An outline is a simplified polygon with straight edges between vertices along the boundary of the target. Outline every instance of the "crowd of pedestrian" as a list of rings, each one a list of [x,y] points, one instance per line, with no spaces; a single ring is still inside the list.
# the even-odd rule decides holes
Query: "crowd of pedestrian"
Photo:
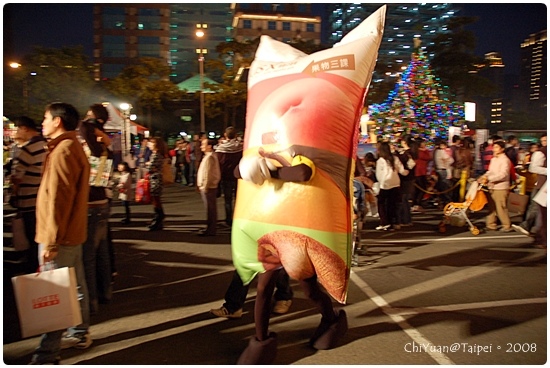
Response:
[[[32,364],[58,363],[60,350],[66,348],[87,348],[93,343],[89,332],[90,316],[99,312],[99,304],[111,302],[113,282],[116,275],[115,256],[109,221],[114,189],[124,208],[123,225],[131,223],[131,206],[135,198],[136,180],[147,179],[154,216],[148,227],[150,231],[162,231],[165,217],[162,196],[169,176],[174,175],[174,182],[182,186],[195,187],[204,202],[206,226],[198,236],[216,236],[218,224],[217,200],[223,196],[225,212],[224,225],[232,227],[239,163],[243,155],[243,143],[233,127],[228,127],[219,140],[207,138],[203,132],[194,135],[192,140],[179,139],[171,152],[166,143],[159,135],[143,139],[136,153],[136,163],[121,162],[114,166],[111,141],[102,126],[108,119],[107,109],[101,104],[92,104],[82,121],[73,105],[54,102],[46,108],[42,129],[31,119],[24,116],[14,120],[17,129],[14,138],[16,143],[9,153],[9,177],[12,188],[12,204],[24,221],[29,247],[25,254],[26,272],[33,273],[47,264],[55,268],[75,267],[83,323],[63,331],[49,332],[43,336],[32,359]],[[465,179],[475,180],[486,187],[488,200],[487,231],[518,232],[535,238],[534,246],[546,248],[546,203],[537,200],[537,194],[546,186],[546,134],[525,152],[514,135],[505,140],[498,136],[491,136],[480,148],[481,166],[476,169],[474,144],[469,137],[453,136],[450,144],[445,140],[433,141],[433,149],[428,148],[429,141],[406,134],[396,141],[379,140],[375,152],[369,152],[363,157],[357,157],[354,178],[354,207],[358,233],[354,252],[362,253],[360,234],[365,217],[380,218],[376,231],[394,231],[413,226],[413,214],[424,212],[430,205],[442,209],[448,203],[461,201],[459,190]],[[225,295],[225,304],[209,312],[218,317],[241,318],[249,284],[244,285],[236,271]],[[293,293],[290,287],[288,274],[283,270],[276,277],[275,303],[271,312],[282,314],[287,312],[292,304]],[[512,224],[507,205],[508,197],[520,181],[529,200],[521,224]]]
[[[379,140],[376,154],[369,152],[362,158],[358,158],[355,176],[364,187],[365,192],[375,197],[381,223],[374,229],[381,231],[392,231],[413,225],[411,214],[420,213],[433,206],[441,210],[449,203],[465,201],[460,195],[460,185],[466,185],[473,180],[477,180],[487,192],[489,213],[486,218],[485,230],[508,232],[515,230],[526,235],[535,237],[535,246],[545,247],[546,227],[541,225],[545,220],[545,208],[533,200],[546,178],[546,134],[540,138],[540,142],[530,144],[528,152],[522,152],[517,137],[512,135],[505,140],[497,135],[492,136],[480,147],[481,167],[475,168],[475,153],[473,141],[468,137],[452,136],[450,146],[447,141],[441,139],[434,141],[432,149],[427,148],[427,141],[421,138],[405,135],[394,141]],[[512,224],[507,205],[510,192],[519,192],[520,187],[530,199],[521,224]],[[365,207],[371,216],[372,201],[366,199]],[[524,176],[523,181],[518,178]]]

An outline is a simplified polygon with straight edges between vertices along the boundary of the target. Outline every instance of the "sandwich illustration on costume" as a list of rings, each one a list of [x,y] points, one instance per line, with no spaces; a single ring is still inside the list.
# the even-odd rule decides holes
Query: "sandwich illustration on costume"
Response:
[[[359,120],[382,38],[386,7],[383,6],[331,48],[308,55],[268,36],[263,35],[249,72],[247,110],[243,157],[239,165],[240,178],[238,184],[232,231],[233,262],[244,284],[250,283],[256,274],[283,267],[291,278],[301,280],[317,275],[318,281],[336,301],[345,304],[351,267],[353,177],[359,128]]]

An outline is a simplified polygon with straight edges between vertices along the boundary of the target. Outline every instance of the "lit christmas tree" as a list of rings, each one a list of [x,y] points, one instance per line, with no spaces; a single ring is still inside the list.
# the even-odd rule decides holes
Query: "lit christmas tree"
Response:
[[[449,126],[459,126],[464,123],[464,105],[450,100],[451,94],[448,87],[442,86],[439,79],[433,74],[428,61],[421,48],[419,39],[414,39],[414,45],[415,49],[409,65],[400,78],[394,89],[383,103],[370,105],[369,110],[370,119],[376,123],[376,135],[385,139],[393,140],[407,133],[421,137],[431,142],[438,138],[448,139]]]

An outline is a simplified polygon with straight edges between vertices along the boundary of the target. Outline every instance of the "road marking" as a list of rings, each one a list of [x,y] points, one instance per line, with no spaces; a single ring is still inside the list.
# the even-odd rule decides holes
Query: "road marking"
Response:
[[[542,298],[534,298],[520,299],[504,300],[484,302],[479,302],[454,304],[439,306],[435,306],[412,308],[398,308],[390,307],[389,309],[391,313],[403,316],[427,313],[453,312],[465,310],[485,309],[491,308],[509,306],[522,305],[543,304],[547,304],[547,297]]]
[[[434,345],[421,333],[410,325],[403,316],[390,313],[391,307],[384,298],[379,295],[364,281],[353,271],[350,276],[353,282],[385,313],[398,325],[402,328],[403,331],[413,339],[418,345],[431,346]],[[453,365],[455,364],[449,357],[442,353],[435,351],[431,351],[431,349],[427,349],[426,353],[432,357],[438,364]]]
[[[482,240],[500,240],[514,238],[522,238],[528,240],[527,236],[518,234],[518,235],[497,236],[475,237],[477,238],[467,237],[443,237],[439,238],[401,239],[362,239],[360,243],[368,245],[375,243],[381,244],[386,243],[415,243],[438,242],[471,241],[475,239]]]

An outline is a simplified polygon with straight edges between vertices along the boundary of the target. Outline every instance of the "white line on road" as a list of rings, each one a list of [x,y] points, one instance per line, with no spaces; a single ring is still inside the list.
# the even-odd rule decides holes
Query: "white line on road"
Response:
[[[505,237],[501,236],[491,236],[472,238],[474,237],[452,237],[430,238],[419,238],[411,239],[413,238],[403,239],[362,239],[360,243],[368,244],[379,243],[415,243],[438,242],[466,241],[479,240],[501,240],[514,238],[518,238],[529,239],[524,235],[509,235]]]
[[[417,344],[425,346],[432,346],[433,344],[422,334],[408,323],[402,316],[390,313],[386,313],[394,322],[402,328],[404,332],[408,334]],[[364,281],[353,271],[350,276],[352,280],[373,302],[385,312],[391,307],[386,301],[386,300],[379,295]],[[430,351],[429,348],[426,352],[439,364],[444,364],[446,365],[455,364],[451,359],[444,354],[436,351]]]

